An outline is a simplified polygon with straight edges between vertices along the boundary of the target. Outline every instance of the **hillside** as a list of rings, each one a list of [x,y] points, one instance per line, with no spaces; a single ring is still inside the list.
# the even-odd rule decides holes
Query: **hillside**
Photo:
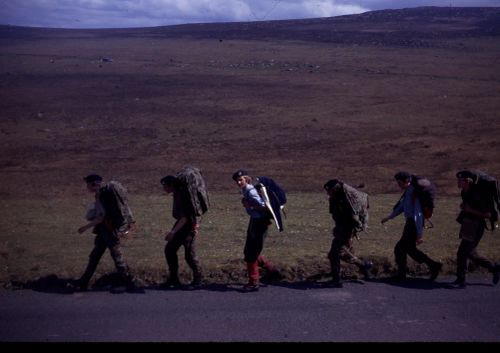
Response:
[[[500,8],[423,8],[377,11],[356,15],[320,19],[240,23],[198,24],[135,29],[71,30],[0,26],[0,174],[4,180],[0,189],[1,198],[84,195],[82,177],[91,171],[123,181],[133,193],[160,194],[159,179],[187,164],[196,164],[204,170],[210,187],[214,192],[236,191],[230,176],[236,169],[244,168],[256,175],[268,175],[280,181],[288,191],[321,191],[323,183],[334,176],[353,184],[364,183],[369,193],[398,192],[391,176],[399,169],[406,169],[435,179],[442,194],[457,194],[454,176],[457,169],[465,167],[480,168],[500,178],[500,123]]]

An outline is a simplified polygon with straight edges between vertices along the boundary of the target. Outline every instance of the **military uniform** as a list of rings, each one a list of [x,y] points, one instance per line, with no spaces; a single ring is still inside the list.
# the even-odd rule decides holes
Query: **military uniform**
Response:
[[[369,276],[368,271],[371,266],[369,263],[363,261],[353,254],[352,239],[356,234],[351,205],[347,199],[344,191],[339,184],[336,189],[334,196],[330,196],[329,201],[329,210],[335,223],[333,231],[333,238],[330,250],[328,254],[328,259],[330,260],[333,282],[340,282],[340,260],[344,261],[351,264],[355,264],[365,276],[366,279]]]
[[[485,219],[470,213],[465,212],[461,212],[459,219],[461,225],[459,235],[461,241],[457,253],[457,283],[462,285],[465,283],[465,279],[468,259],[472,260],[479,265],[487,269],[494,274],[499,271],[498,265],[477,253],[477,247],[484,233],[486,226]],[[475,210],[482,212],[487,212],[487,208],[484,204],[479,194],[474,191],[473,185],[468,191],[461,191],[462,202]]]
[[[201,284],[202,274],[200,265],[196,255],[196,238],[194,228],[200,223],[200,218],[195,216],[190,203],[188,194],[184,189],[179,187],[174,190],[173,195],[173,205],[172,214],[173,218],[177,220],[176,225],[182,217],[186,217],[187,221],[185,225],[179,230],[175,234],[171,240],[167,242],[164,251],[170,274],[168,283],[174,285],[180,284],[178,276],[178,259],[177,252],[182,245],[185,250],[185,260],[193,272],[193,284]]]
[[[103,217],[103,221],[93,228],[93,232],[96,236],[94,242],[94,247],[89,256],[89,261],[84,273],[77,282],[82,289],[86,289],[97,267],[100,260],[106,249],[108,249],[113,260],[117,271],[122,280],[128,284],[132,284],[132,277],[122,252],[120,242],[122,237],[127,234],[130,227],[135,221],[126,201],[125,192],[123,186],[116,182],[110,182],[99,189],[96,194],[96,201],[93,207],[89,207],[85,218],[89,219]],[[121,192],[120,201],[113,203],[110,201],[113,197],[117,197],[116,192]]]

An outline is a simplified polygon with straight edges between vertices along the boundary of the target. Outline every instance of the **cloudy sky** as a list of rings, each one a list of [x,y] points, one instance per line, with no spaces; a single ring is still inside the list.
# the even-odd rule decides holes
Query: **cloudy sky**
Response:
[[[424,6],[500,6],[500,0],[0,0],[0,24],[42,27],[87,28],[147,27],[191,23],[246,21],[253,21],[324,17],[361,13],[372,10]]]

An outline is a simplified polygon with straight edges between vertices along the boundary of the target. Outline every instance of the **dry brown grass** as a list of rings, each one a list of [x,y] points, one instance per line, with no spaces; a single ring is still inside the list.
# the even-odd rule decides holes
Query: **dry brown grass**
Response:
[[[82,224],[85,205],[90,199],[76,198],[56,199],[58,200],[25,199],[1,203],[0,211],[4,217],[0,260],[1,264],[0,281],[5,286],[27,282],[53,275],[63,278],[78,277],[82,272],[93,244],[93,234],[78,235],[75,230]],[[289,195],[288,214],[285,231],[281,233],[272,228],[266,241],[264,254],[282,270],[286,280],[293,281],[324,278],[329,273],[329,264],[326,256],[331,244],[331,231],[333,223],[328,212],[327,200],[324,194],[301,193]],[[242,255],[248,218],[239,202],[240,196],[236,193],[230,194],[212,194],[212,208],[204,218],[198,241],[198,253],[208,283],[231,283],[244,281],[246,274]],[[152,195],[132,195],[131,202],[139,227],[132,238],[125,242],[124,253],[134,273],[146,284],[157,284],[165,279],[167,272],[163,252],[164,242],[162,234],[174,224],[171,215],[171,197]],[[393,249],[402,232],[403,221],[400,217],[382,226],[379,221],[389,213],[398,195],[376,195],[371,197],[370,228],[355,245],[357,255],[375,262],[374,272],[379,277],[389,276],[395,269]],[[444,273],[451,274],[455,269],[455,256],[458,245],[458,225],[455,221],[458,200],[454,198],[440,198],[434,219],[435,228],[427,231],[421,248],[432,257],[445,262]],[[493,260],[500,261],[498,250],[500,239],[497,234],[488,232],[480,244],[479,251]],[[110,257],[107,252],[102,259],[95,278],[115,271]],[[425,265],[418,265],[409,259],[410,271],[417,275],[426,275],[428,270]],[[191,274],[183,259],[183,250],[179,251],[182,279],[188,281]],[[352,266],[345,266],[348,275],[357,275],[356,269]]]

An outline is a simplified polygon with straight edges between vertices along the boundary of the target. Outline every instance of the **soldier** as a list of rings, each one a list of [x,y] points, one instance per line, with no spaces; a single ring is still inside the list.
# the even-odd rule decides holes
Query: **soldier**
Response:
[[[433,260],[416,247],[423,242],[424,217],[421,204],[418,198],[415,194],[415,188],[411,183],[411,175],[407,172],[400,171],[394,176],[398,185],[404,192],[400,200],[396,205],[390,215],[381,220],[382,224],[404,212],[406,221],[401,239],[397,243],[394,250],[396,263],[398,267],[398,274],[391,279],[397,282],[406,280],[407,264],[407,254],[419,263],[426,263],[429,267],[431,275],[429,280],[434,281],[437,277],[442,267],[441,263]]]
[[[267,234],[268,228],[271,223],[271,215],[262,199],[256,189],[252,184],[252,179],[245,170],[239,170],[233,174],[232,178],[237,184],[243,193],[242,204],[250,217],[244,251],[244,260],[247,264],[248,278],[248,283],[241,289],[244,291],[257,291],[259,288],[259,266],[265,267],[268,279],[280,278],[279,271],[268,261],[261,254],[263,247],[264,240]]]
[[[201,217],[196,216],[192,207],[191,207],[189,195],[186,189],[175,176],[169,175],[161,179],[164,190],[167,194],[173,193],[173,201],[172,216],[176,221],[172,229],[165,233],[165,239],[167,242],[164,251],[169,270],[169,277],[167,281],[160,286],[163,288],[179,288],[181,285],[178,275],[178,261],[177,252],[182,245],[185,250],[185,259],[193,273],[193,278],[190,285],[193,289],[201,287],[202,281],[202,274],[200,265],[196,255],[196,241],[200,225]]]
[[[360,192],[355,189],[347,185],[336,179],[331,179],[323,186],[329,197],[329,210],[335,223],[335,226],[332,232],[334,236],[328,256],[331,266],[332,279],[329,285],[339,288],[343,287],[340,276],[340,259],[351,264],[356,264],[366,280],[370,278],[370,270],[373,265],[371,262],[361,260],[353,254],[352,239],[357,236],[357,226],[353,216],[354,211],[346,195],[346,187],[353,195]],[[367,207],[368,202],[367,195],[364,199]]]
[[[456,173],[457,185],[461,190],[462,202],[460,206],[461,211],[457,220],[461,225],[459,235],[461,241],[457,253],[457,268],[456,272],[457,278],[452,284],[460,288],[465,288],[466,284],[465,280],[467,264],[467,260],[470,259],[481,266],[486,268],[494,275],[492,280],[495,285],[499,282],[500,274],[500,265],[496,264],[480,255],[476,249],[484,233],[486,225],[485,219],[491,217],[491,214],[475,183],[477,175],[467,170]]]
[[[78,229],[79,235],[92,228],[95,235],[94,247],[89,256],[89,261],[85,271],[79,279],[73,282],[75,290],[84,291],[88,289],[89,283],[105,250],[109,249],[111,257],[112,257],[121,280],[127,285],[127,289],[134,289],[133,277],[130,272],[121,250],[120,241],[123,236],[127,235],[134,225],[135,221],[129,208],[126,201],[125,189],[118,183],[113,181],[108,184],[103,184],[103,178],[95,173],[84,177],[88,191],[95,194],[95,202],[93,206],[88,209],[86,217],[90,222]],[[116,193],[120,193],[118,199],[118,203]]]

